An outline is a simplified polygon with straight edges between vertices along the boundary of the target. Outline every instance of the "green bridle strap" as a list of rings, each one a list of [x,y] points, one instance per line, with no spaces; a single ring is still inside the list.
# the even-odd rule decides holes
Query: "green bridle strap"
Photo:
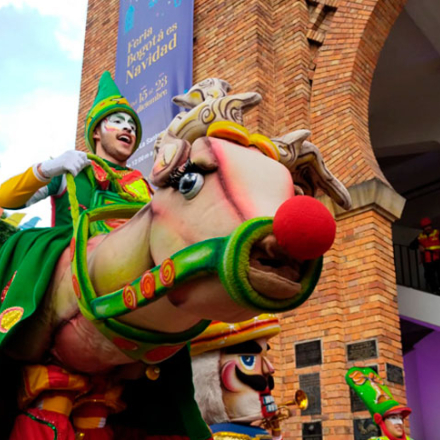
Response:
[[[272,232],[272,218],[259,218],[248,220],[238,227],[230,236],[210,239],[196,243],[179,251],[129,284],[114,292],[101,296],[97,295],[88,274],[86,262],[87,241],[90,222],[112,218],[130,218],[138,209],[125,205],[112,205],[87,211],[81,215],[72,244],[75,248],[73,259],[74,274],[76,274],[81,293],[79,300],[82,313],[91,320],[103,320],[117,317],[149,304],[164,296],[173,288],[190,280],[217,273],[226,290],[233,300],[243,305],[257,310],[278,312],[292,309],[302,303],[311,292],[306,288],[293,298],[282,300],[265,297],[254,290],[248,280],[250,250],[254,243]],[[315,284],[314,276],[320,267],[321,259],[313,260],[302,279],[308,287]]]
[[[206,275],[217,271],[218,262],[225,246],[226,238],[216,238],[197,243],[178,252],[161,264],[147,271],[141,276],[128,285],[114,292],[98,297],[88,274],[86,263],[87,240],[81,238],[88,236],[90,222],[101,220],[107,217],[116,218],[129,218],[138,211],[127,205],[110,205],[110,207],[104,207],[84,212],[80,217],[76,233],[76,241],[71,244],[76,247],[73,263],[81,293],[79,300],[82,313],[90,319],[99,320],[117,317],[130,312],[137,308],[146,306],[168,293],[170,289],[190,279]],[[112,208],[111,213],[108,208]]]

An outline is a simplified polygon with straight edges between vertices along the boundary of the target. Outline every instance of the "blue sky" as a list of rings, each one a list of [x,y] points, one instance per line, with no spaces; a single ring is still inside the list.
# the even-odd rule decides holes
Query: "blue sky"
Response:
[[[0,0],[0,93],[2,97],[0,101],[0,182],[15,174],[24,171],[33,164],[58,155],[74,146],[77,118],[87,4],[87,0]],[[29,213],[23,221],[29,220],[32,215],[43,216],[47,225],[49,216],[43,213],[49,209],[46,205]]]

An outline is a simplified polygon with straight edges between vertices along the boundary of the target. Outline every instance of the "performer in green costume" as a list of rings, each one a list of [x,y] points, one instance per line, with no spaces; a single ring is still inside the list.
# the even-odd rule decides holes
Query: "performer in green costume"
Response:
[[[106,174],[100,166],[88,159],[86,153],[79,151],[68,151],[57,158],[43,162],[30,168],[24,173],[9,180],[0,186],[0,206],[10,209],[19,209],[51,196],[53,207],[52,219],[54,228],[36,228],[16,233],[2,248],[0,254],[0,287],[1,291],[0,326],[0,345],[6,342],[19,328],[21,323],[34,312],[48,286],[54,267],[61,253],[68,245],[72,235],[72,225],[65,173],[69,172],[76,176],[75,180],[80,211],[108,202],[109,198],[120,202],[113,184],[106,180]],[[141,124],[136,113],[121,95],[109,72],[105,72],[102,76],[95,101],[86,119],[86,144],[91,151],[99,156],[122,177],[120,181],[123,191],[147,203],[151,197],[150,187],[139,171],[126,168],[126,162],[139,145],[141,137]],[[15,324],[13,316],[2,313],[12,306],[23,308],[23,315],[19,323],[9,332],[9,327]],[[113,224],[108,224],[108,230],[112,228]],[[17,308],[17,313],[21,314],[21,309]]]
[[[99,164],[89,160],[86,153],[79,151],[69,151],[56,158],[35,165],[22,174],[11,178],[0,186],[0,206],[10,209],[17,209],[30,205],[50,196],[52,200],[52,228],[36,228],[18,232],[8,240],[0,250],[0,348],[7,353],[13,353],[14,358],[35,359],[39,362],[48,362],[46,353],[50,345],[49,335],[43,335],[41,346],[33,348],[21,340],[18,345],[14,337],[26,323],[26,319],[33,315],[44,296],[61,253],[68,247],[73,231],[67,188],[66,171],[75,176],[76,192],[80,211],[109,203],[127,203],[118,194],[118,190],[107,178],[107,174]],[[105,72],[101,77],[95,101],[87,116],[85,130],[87,147],[113,169],[121,178],[119,182],[123,192],[144,203],[150,202],[152,192],[149,185],[140,172],[126,167],[127,160],[138,147],[142,136],[142,131],[139,117],[119,91],[109,72]],[[41,389],[52,386],[55,380],[49,380],[47,384],[37,385],[21,402],[22,408]],[[34,366],[43,371],[45,377],[57,377],[59,367]],[[118,221],[102,222],[96,233],[107,232],[119,225]],[[83,391],[90,387],[86,380],[82,383],[76,391]],[[28,374],[34,376],[35,369]]]
[[[362,400],[367,407],[374,421],[381,429],[383,436],[370,438],[370,440],[412,440],[405,434],[403,420],[411,413],[411,409],[401,405],[396,401],[380,376],[375,371],[370,368],[362,368],[354,367],[347,371],[345,378],[347,383],[356,393]]]

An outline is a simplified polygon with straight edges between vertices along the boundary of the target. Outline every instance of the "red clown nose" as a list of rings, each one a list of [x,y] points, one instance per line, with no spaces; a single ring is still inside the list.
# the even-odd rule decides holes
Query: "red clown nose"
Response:
[[[322,203],[310,196],[295,196],[286,201],[280,206],[275,215],[273,225],[273,231],[279,245],[292,257],[299,260],[308,260],[315,259],[323,255],[332,245],[335,237],[336,229],[336,224],[331,214]]]

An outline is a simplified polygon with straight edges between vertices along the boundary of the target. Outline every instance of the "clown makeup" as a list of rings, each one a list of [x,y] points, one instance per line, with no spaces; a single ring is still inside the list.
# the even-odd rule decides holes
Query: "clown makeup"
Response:
[[[394,425],[402,425],[403,423],[403,421],[402,416],[398,415],[393,415],[386,418]]]
[[[394,414],[389,416],[384,419],[384,425],[383,429],[384,429],[387,436],[391,438],[404,438],[404,432],[403,419],[401,414]]]
[[[136,134],[136,125],[134,119],[127,113],[122,112],[118,112],[110,115],[104,119],[101,123],[101,127],[104,132],[110,132],[120,130],[129,130]]]
[[[136,144],[136,124],[134,118],[129,114],[125,112],[116,112],[104,118],[94,132],[94,137],[96,148],[96,153],[101,157],[108,160],[113,163],[125,166],[128,159],[131,155]]]

